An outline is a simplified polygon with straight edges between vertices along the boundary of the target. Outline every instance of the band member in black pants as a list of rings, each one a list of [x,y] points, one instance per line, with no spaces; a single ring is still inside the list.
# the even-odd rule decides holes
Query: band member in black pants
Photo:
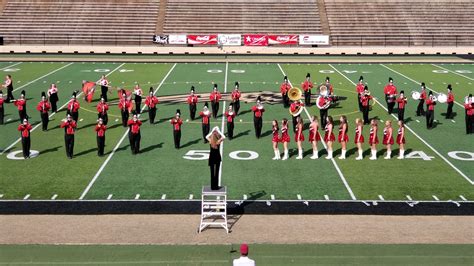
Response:
[[[214,84],[214,86],[213,90],[210,95],[210,98],[212,110],[212,114],[213,118],[217,118],[219,107],[219,102],[221,98],[222,97],[220,92],[218,91],[217,84]]]
[[[361,98],[364,92],[365,87],[363,81],[363,76],[360,76],[359,81],[359,82],[356,86],[356,91],[358,95],[358,101],[359,111],[361,112],[364,110],[362,110],[363,108]]]
[[[236,111],[235,113],[233,109],[233,104],[230,104],[228,108],[228,111],[225,112],[225,114],[227,122],[227,128],[228,136],[229,140],[232,140],[233,136],[234,128],[234,119],[236,115]]]
[[[37,109],[40,113],[41,118],[42,122],[42,131],[47,131],[49,119],[49,115],[48,114],[50,107],[50,105],[46,97],[46,96],[45,92],[42,92],[41,97],[41,101],[38,103],[37,108]]]
[[[77,96],[76,92],[73,92],[73,93],[72,97],[67,106],[67,114],[69,114],[71,115],[73,120],[77,123],[79,114],[80,105],[76,98]]]
[[[106,125],[103,123],[103,119],[101,118],[98,119],[98,123],[95,128],[95,129],[97,136],[98,155],[100,157],[104,156],[105,140],[105,132],[107,129]]]
[[[470,134],[474,133],[474,102],[472,94],[469,94],[469,96],[465,98],[464,109],[465,107],[465,118],[466,130],[466,134]]]
[[[105,100],[106,99],[102,97],[98,105],[97,106],[98,115],[98,119],[102,119],[104,125],[107,125],[108,121],[108,111],[109,107]]]
[[[241,93],[239,89],[239,82],[235,82],[235,86],[233,91],[231,95],[233,107],[233,109],[236,115],[238,115],[240,108],[240,101]]]
[[[2,84],[2,88],[6,88],[7,90],[7,97],[5,100],[6,103],[10,103],[13,99],[14,101],[13,90],[13,83],[11,75],[6,75],[4,84]]]
[[[17,107],[19,115],[20,123],[26,118],[28,117],[27,115],[26,106],[26,102],[25,93],[26,93],[24,90],[21,92],[20,99],[16,100],[12,100],[13,104]]]
[[[193,119],[194,121],[197,108],[198,97],[195,94],[195,88],[193,85],[191,88],[190,94],[187,99],[187,104],[188,102],[190,113],[190,117],[192,121]]]
[[[101,87],[101,97],[104,98],[105,102],[109,101],[108,100],[107,94],[108,92],[109,82],[104,74],[101,78],[99,82],[99,83]]]
[[[67,116],[66,121],[62,122],[60,126],[60,127],[65,129],[65,142],[66,154],[69,159],[72,159],[73,155],[74,143],[74,137],[75,131],[77,126],[76,121],[73,120],[71,115],[67,113]]]
[[[211,113],[208,108],[208,104],[207,101],[204,105],[203,109],[199,114],[202,120],[202,129],[203,139],[204,143],[207,143],[207,138],[205,137],[209,134],[210,128],[210,118],[212,113]]]
[[[284,76],[284,80],[280,87],[280,90],[282,97],[284,108],[288,108],[290,105],[289,99],[288,96],[288,92],[291,88],[291,86],[289,83],[287,76]]]
[[[319,99],[318,105],[323,108],[320,108],[320,116],[322,127],[323,128],[325,128],[327,121],[328,114],[328,110],[330,106],[331,102],[331,98],[325,97],[319,97]]]
[[[452,92],[452,85],[450,84],[448,84],[447,89],[448,89],[447,100],[447,106],[448,104],[446,115],[446,119],[452,119],[453,117],[452,113],[453,113],[454,98],[454,94]]]
[[[135,104],[135,112],[136,114],[140,114],[141,112],[141,105],[143,92],[142,91],[138,84],[136,85],[135,86],[134,90],[135,100],[134,98]]]
[[[207,138],[210,144],[210,152],[208,164],[210,166],[211,178],[211,189],[214,190],[218,190],[219,188],[219,173],[221,164],[220,145],[223,141],[224,140],[224,136],[219,133],[218,130],[213,130],[212,132]]]
[[[5,100],[4,100],[2,91],[0,89],[0,125],[3,125],[4,123],[4,104]]]
[[[389,78],[389,83],[385,86],[384,90],[385,98],[387,104],[388,114],[392,114],[394,106],[395,106],[395,98],[398,93],[397,90],[396,86],[393,83],[393,79],[391,78]]]
[[[156,115],[156,110],[157,110],[156,106],[159,102],[158,98],[154,95],[153,89],[154,88],[150,87],[149,96],[146,97],[145,105],[148,106],[148,111],[150,124],[154,124],[155,119]]]
[[[129,138],[131,150],[132,154],[135,155],[139,153],[140,149],[140,139],[141,141],[140,127],[143,123],[138,119],[138,115],[134,114],[132,119],[128,121],[128,125],[130,129],[129,132]]]
[[[404,92],[402,89],[399,96],[396,100],[396,101],[398,104],[398,121],[404,121],[404,118],[405,106],[407,103],[407,99],[404,94]]]
[[[254,112],[254,123],[255,133],[257,138],[260,138],[261,134],[262,127],[263,121],[263,113],[265,110],[262,104],[261,103],[261,98],[259,95],[257,99],[256,105],[252,107],[252,111]]]
[[[436,104],[436,100],[435,102],[434,97],[432,91],[430,91],[428,97],[426,101],[427,108],[426,115],[426,122],[428,130],[433,128],[434,116],[434,107]]]
[[[306,79],[301,85],[304,92],[305,104],[307,107],[311,106],[311,89],[313,88],[313,84],[310,79],[310,73],[308,73],[307,72]]]
[[[122,93],[122,96],[119,102],[118,106],[121,112],[122,123],[123,127],[127,127],[127,122],[129,117],[129,113],[131,108],[131,103],[129,99],[127,98],[126,93]]]
[[[365,86],[363,91],[360,95],[360,100],[362,108],[363,118],[364,121],[363,122],[364,124],[368,124],[370,123],[369,116],[370,104],[370,100],[374,98],[370,95],[370,92],[368,88],[368,86]]]
[[[171,123],[173,126],[173,132],[175,148],[178,149],[180,148],[181,132],[181,126],[183,122],[181,118],[180,117],[180,109],[177,109],[175,117],[172,120],[171,118]]]
[[[30,135],[30,131],[32,130],[32,126],[31,125],[28,121],[26,117],[20,125],[19,124],[18,131],[22,132],[21,133],[21,139],[23,154],[24,158],[26,159],[30,157],[30,148],[31,144]]]
[[[416,116],[424,116],[425,114],[424,108],[424,104],[426,99],[426,89],[425,84],[423,81],[421,84],[421,90],[420,94],[419,103],[417,107]]]
[[[58,94],[58,89],[54,83],[53,83],[47,93],[48,93],[48,97],[51,104],[51,110],[53,113],[57,112],[57,102],[59,101]]]

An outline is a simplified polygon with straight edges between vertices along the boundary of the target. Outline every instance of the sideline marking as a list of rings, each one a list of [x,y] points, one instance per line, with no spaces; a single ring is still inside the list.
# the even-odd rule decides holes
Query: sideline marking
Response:
[[[343,174],[336,162],[334,158],[331,159],[331,160],[342,181],[344,185],[348,191],[350,195],[351,199],[356,200],[356,198],[353,192]],[[279,65],[281,64],[277,64],[277,65],[284,76],[286,76],[286,75],[281,66]],[[304,110],[306,114],[308,117],[309,118],[311,117],[306,107]],[[326,150],[327,150],[326,142],[322,141],[321,142]],[[289,83],[291,87],[293,87],[292,84],[288,78],[288,83]]]
[[[54,194],[51,199],[51,200],[55,200],[58,196],[57,194]]]
[[[166,194],[163,194],[161,198],[163,200],[167,199],[166,198]]]
[[[3,198],[4,194],[0,194],[0,198]]]
[[[459,196],[463,201],[467,201],[467,199],[462,195]]]
[[[411,201],[413,201],[413,200],[410,195],[406,195],[406,198]]]
[[[225,134],[224,127],[225,123],[225,119],[226,103],[227,102],[223,101],[222,118],[221,130],[222,134]],[[226,62],[225,70],[224,87],[224,93],[228,92],[227,91],[228,71],[228,62]],[[223,160],[221,160],[220,167],[220,169],[218,179],[218,185],[221,186],[222,175],[223,169]],[[220,146],[220,150],[221,158],[223,158],[223,154],[224,142],[222,142]]]
[[[193,198],[193,194],[190,194],[189,196],[189,200],[192,200]]]
[[[406,125],[406,128],[434,152],[441,158],[456,171],[466,180],[472,185],[474,185],[474,181],[472,180],[461,171],[455,166],[445,157],[439,152],[435,149],[427,142],[416,133],[410,127]],[[332,68],[342,76],[346,78],[348,81],[354,85],[356,85],[355,83],[331,64],[328,65],[332,67]],[[385,111],[388,111],[386,107],[377,100],[374,101],[379,104]],[[393,117],[397,118],[398,117],[394,115],[396,114],[392,114]]]
[[[99,176],[114,154],[120,146],[121,144],[127,136],[129,131],[129,127],[107,158],[103,163],[88,185],[83,192],[79,198],[80,200],[84,199],[84,198]],[[163,84],[163,83],[174,69],[176,67],[177,63],[175,63],[171,69],[170,69],[156,89],[155,88],[154,95],[160,89]],[[116,68],[114,71],[116,70],[125,64],[124,62],[123,64]],[[147,106],[143,105],[142,110]]]
[[[379,199],[383,201],[385,200],[382,195],[378,195]]]
[[[329,200],[329,199],[328,195],[324,195],[325,200]]]
[[[23,63],[24,62],[19,62],[12,65],[8,66],[7,66],[3,68],[0,69],[0,71],[2,71],[6,69],[8,69],[12,67]]]
[[[470,80],[474,81],[474,79],[462,74],[451,70],[440,66],[436,64],[431,64],[431,65],[442,69],[452,73],[460,76]],[[460,83],[455,83],[458,84]]]
[[[297,198],[298,200],[302,200],[302,198],[300,194],[297,194]]]
[[[39,80],[55,73],[75,63],[73,62],[72,62],[68,64],[52,71],[36,79],[21,86],[13,90],[13,92],[14,92],[27,86],[33,83],[34,83]]]

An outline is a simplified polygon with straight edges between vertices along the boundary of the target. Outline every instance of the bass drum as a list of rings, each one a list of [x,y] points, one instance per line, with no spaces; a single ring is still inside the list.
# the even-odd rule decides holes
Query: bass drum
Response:
[[[421,93],[417,91],[413,91],[412,94],[412,99],[415,100],[419,100],[421,96]]]
[[[442,93],[440,93],[439,95],[438,93],[437,100],[440,103],[446,103],[448,98],[448,96],[446,94]]]
[[[320,100],[323,96],[318,96],[316,99],[316,106],[320,109],[325,109],[329,108],[330,104],[330,101],[324,105],[321,105]]]

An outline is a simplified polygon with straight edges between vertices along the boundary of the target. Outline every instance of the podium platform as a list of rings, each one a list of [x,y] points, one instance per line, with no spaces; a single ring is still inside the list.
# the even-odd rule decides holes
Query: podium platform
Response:
[[[209,185],[202,188],[201,220],[199,228],[199,233],[203,230],[208,227],[221,227],[225,229],[227,233],[229,233],[227,219],[227,187],[222,187],[218,190],[212,190]]]

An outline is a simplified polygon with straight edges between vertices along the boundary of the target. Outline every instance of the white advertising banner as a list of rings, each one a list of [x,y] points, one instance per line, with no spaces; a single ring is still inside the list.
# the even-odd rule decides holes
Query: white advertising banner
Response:
[[[240,46],[241,44],[241,35],[239,34],[218,34],[218,45],[227,46]]]
[[[327,35],[299,35],[299,44],[302,45],[329,45],[329,36]]]
[[[187,44],[187,35],[182,35],[171,34],[168,38],[168,43],[171,44]]]

